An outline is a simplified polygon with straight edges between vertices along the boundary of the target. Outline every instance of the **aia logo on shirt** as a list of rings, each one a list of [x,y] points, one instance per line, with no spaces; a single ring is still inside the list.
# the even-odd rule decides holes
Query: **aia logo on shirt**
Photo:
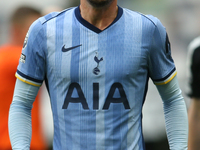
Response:
[[[69,88],[63,104],[62,109],[68,109],[68,108],[71,103],[75,104],[81,104],[83,109],[85,110],[94,109],[92,110],[97,110],[101,109],[104,110],[108,110],[111,104],[115,105],[116,103],[120,104],[124,106],[124,109],[130,109],[129,101],[128,100],[124,89],[122,84],[118,82],[116,82],[112,84],[105,100],[104,104],[102,108],[100,108],[99,104],[100,98],[99,100],[100,96],[99,91],[100,87],[99,83],[93,83],[93,92],[91,92],[93,99],[93,104],[92,108],[89,108],[89,105],[84,93],[80,84],[76,82],[74,82],[69,85]],[[79,108],[79,106],[77,105],[78,110]],[[116,94],[117,93],[119,94]]]

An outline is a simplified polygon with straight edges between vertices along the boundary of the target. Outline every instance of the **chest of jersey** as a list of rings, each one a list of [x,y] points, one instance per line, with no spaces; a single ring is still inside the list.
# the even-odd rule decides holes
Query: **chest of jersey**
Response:
[[[47,62],[48,66],[52,72],[55,77],[65,80],[70,80],[74,82],[78,82],[83,79],[97,80],[98,79],[103,78],[106,80],[128,80],[131,78],[136,78],[139,72],[146,72],[147,64],[147,54],[144,45],[141,41],[141,37],[137,35],[140,33],[126,34],[126,31],[122,31],[116,32],[113,30],[107,30],[99,34],[94,33],[91,31],[83,32],[83,33],[78,30],[74,30],[72,34],[67,34],[63,37],[61,36],[62,39],[56,38],[59,41],[64,41],[62,42],[53,42],[55,37],[50,38],[48,43],[54,43],[56,45],[48,50],[48,58]]]
[[[134,34],[127,34],[120,32],[107,31],[97,34],[89,31],[82,33],[75,31],[74,35],[66,35],[63,43],[57,44],[55,48],[49,50],[48,57],[48,77],[51,82],[49,83],[52,89],[63,88],[58,90],[64,91],[59,95],[64,95],[63,100],[62,108],[66,109],[69,108],[71,103],[75,103],[75,97],[78,103],[82,104],[83,109],[108,109],[111,102],[117,103],[117,97],[118,99],[118,103],[123,103],[124,108],[128,109],[131,107],[127,99],[128,91],[137,87],[137,90],[143,93],[146,85],[147,71],[147,67],[146,50],[138,38],[134,38]],[[49,38],[49,43],[52,43],[53,39]],[[142,93],[139,101],[143,99]]]
[[[142,105],[148,72],[148,54],[149,42],[144,42],[143,37],[142,26],[139,24],[133,27],[134,22],[125,24],[123,19],[117,23],[111,26],[100,33],[96,33],[80,24],[75,21],[71,24],[57,24],[56,31],[50,29],[47,32],[48,36],[47,41],[47,73],[50,89],[54,92],[59,90],[60,94],[58,95],[63,95],[62,101],[68,96],[72,98],[77,98],[84,97],[89,106],[84,108],[95,108],[94,104],[95,100],[99,101],[98,104],[97,109],[103,109],[107,98],[110,94],[112,98],[120,98],[126,96],[130,99],[134,99],[135,95],[133,93],[141,93],[141,95],[138,99]],[[69,93],[69,89],[71,86],[71,93]],[[129,106],[124,106],[125,108],[129,108]],[[62,102],[62,108],[64,105]]]

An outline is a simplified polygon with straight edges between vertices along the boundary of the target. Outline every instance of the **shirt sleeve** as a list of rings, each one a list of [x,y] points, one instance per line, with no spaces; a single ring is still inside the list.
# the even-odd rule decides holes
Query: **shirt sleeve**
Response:
[[[165,84],[172,80],[176,75],[177,74],[176,71],[175,65],[171,55],[171,49],[169,39],[165,28],[158,19],[152,16],[149,16],[153,22],[154,24],[154,30],[151,41],[151,46],[149,52],[149,60],[148,58],[149,64],[149,74],[154,83],[154,84],[159,85]]]
[[[41,19],[38,19],[32,24],[26,36],[23,47],[16,74],[16,77],[20,80],[26,83],[36,86],[41,86],[45,76],[45,64],[46,66],[45,59],[45,48],[46,50],[45,43],[45,33],[43,29],[43,25],[40,20]]]
[[[9,129],[9,134],[12,147],[13,150],[19,149],[28,150],[30,149],[30,144],[32,132],[32,128],[31,115],[32,105],[38,92],[39,88],[39,87],[28,84],[21,81],[17,79],[16,82],[13,99],[12,103],[10,107],[9,116],[9,123],[8,121]]]
[[[178,84],[177,77],[174,77],[169,83],[162,85],[157,85],[157,88],[160,94],[163,101],[164,109],[165,120],[167,135],[169,143],[170,149],[171,150],[186,150],[188,149],[187,145],[188,137],[188,122],[187,111],[184,99],[181,93],[181,91]]]

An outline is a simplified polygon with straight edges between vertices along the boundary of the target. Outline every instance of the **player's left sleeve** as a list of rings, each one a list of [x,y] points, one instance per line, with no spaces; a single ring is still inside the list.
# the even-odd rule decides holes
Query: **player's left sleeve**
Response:
[[[188,132],[188,122],[187,111],[184,99],[181,93],[181,91],[179,87],[177,77],[174,77],[171,81],[166,84],[162,85],[157,85],[157,88],[162,98],[164,107],[165,120],[167,135],[169,143],[170,149],[171,150],[187,150]]]
[[[168,35],[165,28],[158,19],[152,16],[150,16],[150,17],[154,23],[154,29],[153,27],[154,32],[153,32],[151,44],[149,52],[149,60],[148,58],[149,64],[149,74],[154,83],[154,84],[159,85],[167,84],[169,82],[173,79],[176,75],[177,74],[175,65],[171,55],[171,48],[169,40]]]

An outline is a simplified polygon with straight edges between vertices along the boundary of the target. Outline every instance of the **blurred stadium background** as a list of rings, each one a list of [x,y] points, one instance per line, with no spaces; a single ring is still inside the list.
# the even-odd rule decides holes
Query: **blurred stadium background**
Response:
[[[166,28],[171,43],[172,53],[177,69],[178,73],[179,83],[186,101],[187,105],[189,105],[189,100],[186,95],[187,91],[186,65],[187,46],[192,39],[200,35],[200,21],[199,17],[200,13],[200,0],[136,0],[118,0],[118,4],[123,7],[146,14],[151,14],[160,19],[163,24]],[[143,112],[143,123],[144,137],[146,142],[155,142],[166,138],[165,128],[164,123],[164,118],[162,106],[162,102],[160,99],[159,95],[151,81],[150,80],[149,86],[149,90]],[[41,10],[43,10],[50,6],[58,6],[64,9],[69,7],[74,6],[79,4],[79,0],[0,0],[0,44],[6,43],[8,36],[8,25],[9,17],[13,10],[20,5],[29,5],[34,6]],[[47,117],[49,114],[49,108],[47,108],[46,113]],[[43,94],[44,98],[48,100],[47,95]],[[51,132],[48,136],[52,136]],[[49,130],[51,130],[51,126]]]

